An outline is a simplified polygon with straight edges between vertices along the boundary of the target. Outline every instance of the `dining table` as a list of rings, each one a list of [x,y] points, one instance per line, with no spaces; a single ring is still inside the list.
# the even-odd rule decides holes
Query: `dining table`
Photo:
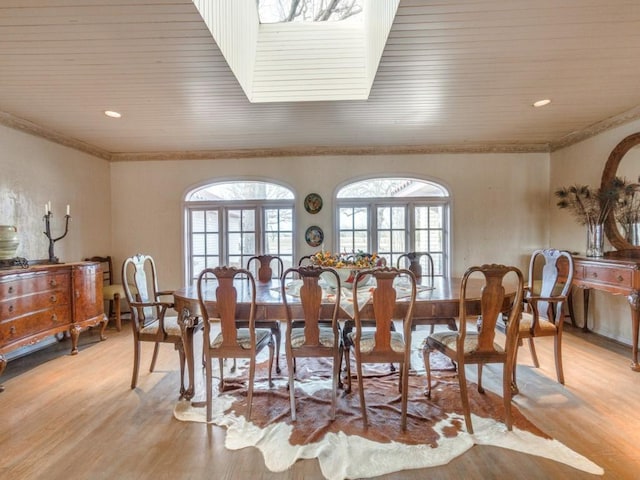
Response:
[[[461,277],[436,277],[433,282],[422,286],[419,282],[413,312],[413,317],[424,319],[432,319],[434,324],[444,324],[451,325],[451,319],[457,317],[459,312]],[[189,400],[195,396],[194,374],[195,370],[194,333],[199,330],[201,318],[197,287],[195,283],[174,291],[174,307],[178,314],[178,322],[182,330],[184,347],[190,384],[183,394],[183,398]],[[255,320],[278,320],[285,321],[286,315],[281,290],[281,282],[277,278],[267,282],[256,282],[256,301]],[[471,316],[480,315],[480,298],[484,281],[478,278],[469,278],[467,286],[467,314]],[[234,283],[238,293],[237,318],[247,320],[250,310],[250,288],[248,279],[237,279]],[[215,317],[217,281],[211,280],[204,283],[203,290],[203,298],[209,314]],[[292,318],[301,318],[303,312],[298,296],[288,294],[287,302],[292,310]],[[409,305],[408,296],[403,297],[399,295],[395,307],[394,318],[403,318]],[[372,302],[361,305],[359,301],[361,318],[372,317]],[[341,305],[339,312],[339,321],[352,321],[352,313]],[[327,300],[326,305],[327,316],[330,317],[333,304]],[[342,292],[342,298],[348,298],[351,293],[350,289]],[[505,308],[510,303],[509,294],[505,300]],[[510,291],[515,294],[515,287]]]

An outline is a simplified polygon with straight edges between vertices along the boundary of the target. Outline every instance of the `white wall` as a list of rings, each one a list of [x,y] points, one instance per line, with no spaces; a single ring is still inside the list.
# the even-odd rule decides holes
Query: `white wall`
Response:
[[[32,260],[48,258],[48,241],[44,233],[44,203],[51,201],[53,214],[52,223],[52,233],[56,237],[63,233],[66,204],[71,206],[71,218],[68,236],[55,243],[55,253],[61,261],[78,261],[88,256],[109,254],[111,247],[111,238],[109,173],[110,167],[108,162],[83,153],[13,129],[0,126],[0,224],[17,225],[20,241],[16,255]]]
[[[586,184],[597,188],[600,184],[602,171],[611,151],[625,137],[640,130],[640,119],[607,131],[581,142],[551,154],[551,166],[550,189],[552,193],[559,187],[575,184]],[[617,297],[601,292],[593,291],[590,298],[589,325],[598,333],[631,345],[631,321],[629,307],[625,297]],[[579,252],[584,255],[586,243],[586,234],[585,227],[580,225],[565,211],[555,207],[556,199],[550,196],[550,244],[558,248],[563,248]],[[582,292],[576,290],[575,304],[578,317],[578,323],[581,324],[583,316],[582,303]],[[640,172],[640,163],[635,168],[636,176],[628,179],[635,180]],[[605,241],[605,251],[613,248]]]
[[[450,188],[453,200],[452,272],[459,275],[471,264],[498,262],[516,264],[525,270],[531,250],[548,244],[548,192],[549,159],[547,154],[443,154],[439,155],[354,156],[138,162],[112,163],[113,235],[114,255],[119,266],[126,256],[141,252],[151,254],[157,261],[162,288],[174,288],[183,285],[183,200],[185,192],[194,186],[217,179],[238,178],[271,179],[291,187],[296,195],[296,217],[298,237],[296,257],[316,250],[305,245],[303,233],[309,225],[318,225],[325,231],[325,248],[333,250],[333,197],[337,188],[348,181],[374,175],[414,175],[442,182]],[[323,210],[315,215],[307,214],[302,205],[304,197],[311,192],[319,193],[324,200]]]

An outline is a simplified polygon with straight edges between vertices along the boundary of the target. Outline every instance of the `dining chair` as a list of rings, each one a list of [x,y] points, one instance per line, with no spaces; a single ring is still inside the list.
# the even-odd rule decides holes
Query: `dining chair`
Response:
[[[269,348],[269,358],[268,381],[271,388],[272,382],[271,374],[274,352],[274,343],[270,328],[256,328],[256,289],[255,280],[250,270],[224,266],[202,270],[198,277],[197,284],[198,300],[204,326],[203,341],[203,357],[205,362],[206,382],[206,414],[208,422],[212,420],[212,400],[213,396],[212,373],[212,358],[218,358],[220,373],[220,391],[224,390],[223,360],[227,358],[247,358],[249,362],[249,375],[247,389],[247,421],[251,416],[253,391],[257,356],[265,346]],[[238,326],[238,292],[237,281],[244,282],[248,286],[251,299],[247,327]],[[204,282],[216,279],[217,283],[215,308],[211,308],[204,301]],[[219,323],[220,332],[213,338],[212,327],[213,322]]]
[[[477,364],[478,372],[478,393],[485,393],[482,384],[482,366],[487,363],[503,363],[503,399],[507,429],[512,430],[511,400],[512,396],[511,383],[513,367],[515,363],[520,315],[522,309],[523,287],[523,275],[517,267],[494,264],[470,267],[465,273],[461,284],[459,310],[459,325],[457,331],[440,331],[430,334],[423,343],[423,355],[425,368],[427,375],[427,384],[426,395],[432,398],[430,355],[432,351],[439,351],[448,357],[457,364],[458,379],[467,432],[473,434],[466,380],[465,364]],[[483,282],[479,312],[467,312],[468,291],[469,279],[480,277]],[[505,312],[508,312],[507,329],[503,344],[496,342],[496,324]],[[478,321],[474,325],[476,331],[467,330],[467,322],[470,313],[479,313]],[[507,295],[505,278],[515,277],[514,295]]]
[[[345,360],[347,368],[347,377],[350,385],[350,368],[349,347],[353,347],[357,371],[359,393],[364,427],[368,426],[362,367],[363,363],[399,363],[400,367],[399,389],[401,393],[401,429],[406,431],[406,423],[408,392],[408,382],[411,346],[411,326],[416,295],[416,278],[410,270],[385,267],[359,271],[356,277],[353,289],[353,297],[355,329],[347,335],[348,346],[345,344]],[[395,319],[394,312],[397,300],[397,294],[393,281],[405,282],[412,288],[408,298],[400,300],[409,302],[404,318],[400,319],[402,323],[402,332],[395,331],[392,326]],[[366,291],[367,299],[361,298],[365,294],[356,287],[366,276],[372,276],[376,284]],[[365,318],[360,309],[370,298],[372,303],[372,314]],[[368,328],[364,320],[373,320],[373,328]]]
[[[308,255],[305,255],[301,256],[298,262],[298,266],[306,266],[312,264],[312,257],[314,257],[314,255],[310,255],[312,254]]]
[[[97,262],[101,264],[103,279],[103,300],[109,303],[108,316],[109,320],[114,319],[117,331],[121,331],[122,327],[121,316],[121,300],[125,300],[125,292],[122,284],[113,283],[113,269],[111,256],[94,256],[83,259],[86,261]]]
[[[277,266],[277,279],[281,279],[284,269],[284,264],[281,258],[277,256],[267,255],[258,255],[250,258],[247,262],[246,269],[255,273],[260,283],[270,283],[274,277],[271,265],[275,260]],[[276,319],[271,320],[256,320],[256,327],[261,328],[269,328],[274,336],[275,340],[276,357],[275,361],[276,365],[276,373],[281,374],[281,369],[279,363],[280,351],[282,336],[280,321]],[[241,326],[247,327],[247,322],[240,322]],[[255,262],[258,262],[257,267],[254,264],[254,270],[250,269]]]
[[[573,258],[569,252],[555,249],[538,249],[533,252],[530,260],[528,278],[528,287],[524,299],[524,310],[520,321],[518,333],[518,345],[522,344],[524,339],[528,339],[532,360],[535,367],[539,368],[539,363],[535,348],[534,337],[554,337],[554,354],[557,379],[560,384],[564,384],[564,377],[562,361],[562,335],[565,316],[563,312],[563,305],[568,298],[573,278],[574,271]],[[514,361],[514,385],[516,376]]]
[[[335,420],[337,397],[337,393],[343,348],[338,320],[339,302],[336,296],[324,303],[331,303],[330,312],[326,311],[326,304],[323,308],[322,289],[319,284],[320,275],[334,275],[339,290],[340,286],[340,280],[337,274],[333,269],[319,266],[303,266],[296,268],[290,268],[284,272],[281,281],[281,293],[286,315],[286,327],[285,342],[292,421],[296,421],[295,390],[294,382],[295,370],[295,362],[296,358],[329,357],[333,359],[332,377],[331,418]],[[287,283],[295,280],[303,281],[299,292],[301,308],[301,313],[293,312],[295,306],[289,302],[287,294]]]
[[[416,277],[416,283],[422,284],[423,278],[427,277],[427,286],[434,287],[435,270],[433,258],[429,252],[408,252],[397,257],[397,268],[407,267]],[[450,330],[457,330],[455,319],[451,317],[440,317],[432,315],[428,317],[418,317],[414,316],[413,321],[413,329],[420,325],[430,325],[430,333],[434,333],[435,325],[447,325]],[[426,272],[424,271],[423,266],[426,266]]]
[[[160,343],[172,343],[179,354],[181,387],[180,391],[181,397],[185,392],[184,378],[185,360],[185,355],[182,332],[177,320],[177,315],[169,314],[174,305],[172,301],[163,301],[162,297],[172,296],[173,291],[159,291],[158,286],[156,265],[151,255],[137,254],[125,260],[122,267],[122,275],[124,292],[131,309],[132,326],[134,345],[134,362],[131,389],[135,388],[137,384],[141,352],[141,342],[151,342],[155,343],[150,369],[150,373],[154,370]]]

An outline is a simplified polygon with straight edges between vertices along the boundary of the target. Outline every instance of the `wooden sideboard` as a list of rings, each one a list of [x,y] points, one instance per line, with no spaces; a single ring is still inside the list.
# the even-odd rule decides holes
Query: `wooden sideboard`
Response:
[[[589,299],[590,290],[595,289],[613,294],[626,296],[631,309],[632,331],[632,357],[631,370],[640,371],[640,366],[638,362],[638,341],[640,321],[640,258],[598,258],[574,256],[574,269],[573,286],[583,289],[584,309],[584,317],[583,330],[588,331],[587,321],[588,317]]]
[[[76,263],[32,266],[24,269],[19,268],[0,271],[0,376],[6,367],[7,362],[4,354],[21,347],[33,344],[47,337],[67,331],[72,339],[71,355],[77,354],[78,337],[81,330],[102,323],[100,334],[102,341],[107,323],[104,308],[102,291],[103,283],[100,264],[95,262]]]

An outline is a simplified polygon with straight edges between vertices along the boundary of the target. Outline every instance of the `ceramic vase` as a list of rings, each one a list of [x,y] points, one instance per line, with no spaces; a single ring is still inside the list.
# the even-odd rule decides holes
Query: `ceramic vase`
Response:
[[[15,253],[18,247],[19,243],[19,239],[16,226],[7,225],[0,225],[0,260],[4,260],[11,259],[15,257]]]

